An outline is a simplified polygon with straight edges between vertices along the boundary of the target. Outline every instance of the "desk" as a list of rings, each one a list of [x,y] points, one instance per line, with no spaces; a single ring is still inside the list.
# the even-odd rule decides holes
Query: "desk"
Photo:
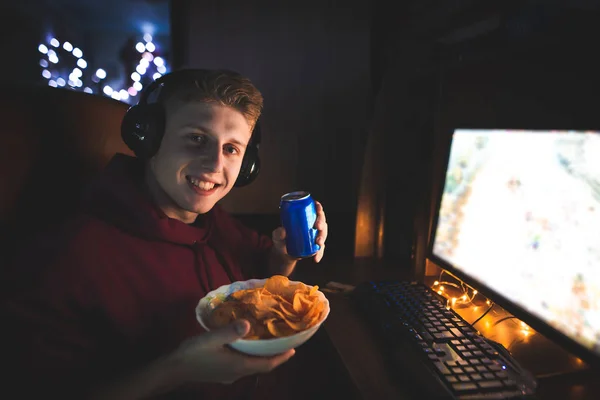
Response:
[[[323,326],[340,359],[347,371],[359,397],[365,399],[406,399],[419,398],[400,385],[396,384],[387,371],[376,339],[345,296],[341,294],[328,294],[331,307],[330,316]],[[410,271],[392,267],[383,263],[371,262],[367,260],[329,262],[316,265],[306,264],[299,266],[293,278],[323,286],[328,280],[355,285],[368,279],[392,279],[411,280]],[[540,400],[551,399],[569,400],[600,399],[600,382],[598,373],[584,371],[573,375],[565,375],[540,379],[537,396]],[[559,352],[563,350],[538,334],[540,339],[512,353],[516,359],[537,376],[536,369],[543,372],[547,364],[548,355],[555,351]]]

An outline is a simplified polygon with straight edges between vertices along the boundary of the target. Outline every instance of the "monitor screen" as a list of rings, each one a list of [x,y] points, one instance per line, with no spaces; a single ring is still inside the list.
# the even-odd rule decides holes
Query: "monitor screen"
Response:
[[[535,323],[568,343],[582,358],[594,361],[600,360],[600,132],[587,131],[493,130],[457,129],[453,134],[443,187],[432,233],[430,256],[443,267],[467,282],[487,291],[488,295],[501,300],[500,304],[523,320],[532,319]]]

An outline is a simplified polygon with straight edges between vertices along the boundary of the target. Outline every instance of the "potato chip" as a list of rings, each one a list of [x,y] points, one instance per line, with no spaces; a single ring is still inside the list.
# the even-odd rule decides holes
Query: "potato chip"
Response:
[[[302,283],[291,283],[286,276],[276,275],[265,281],[264,287],[241,290],[233,293],[215,308],[209,316],[209,327],[214,328],[226,325],[237,319],[245,319],[250,322],[251,328],[245,339],[255,340],[289,336],[318,324],[322,317],[325,306],[318,296],[318,286],[309,287]]]

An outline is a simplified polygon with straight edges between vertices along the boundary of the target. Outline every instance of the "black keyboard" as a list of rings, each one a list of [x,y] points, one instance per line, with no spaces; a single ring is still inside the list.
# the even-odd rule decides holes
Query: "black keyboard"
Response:
[[[489,399],[530,398],[534,394],[537,384],[532,374],[520,367],[504,347],[479,335],[475,329],[453,310],[446,309],[446,299],[422,283],[390,281],[363,282],[350,295],[358,308],[376,331],[376,337],[380,338],[392,378],[406,390],[418,392],[418,398]]]

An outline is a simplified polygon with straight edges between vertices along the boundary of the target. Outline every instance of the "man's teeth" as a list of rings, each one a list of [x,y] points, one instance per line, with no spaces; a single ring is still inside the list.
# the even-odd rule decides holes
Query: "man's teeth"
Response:
[[[214,188],[215,184],[211,182],[202,181],[194,178],[190,178],[190,182],[195,186],[203,190],[210,190]]]

